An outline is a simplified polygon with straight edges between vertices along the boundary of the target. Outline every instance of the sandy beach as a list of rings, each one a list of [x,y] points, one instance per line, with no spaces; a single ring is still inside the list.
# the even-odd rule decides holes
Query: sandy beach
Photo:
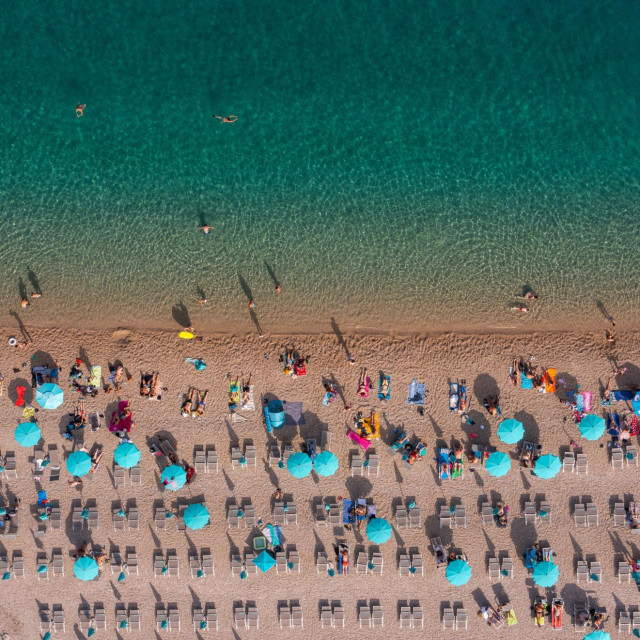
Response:
[[[512,387],[506,377],[513,357],[534,355],[540,366],[553,366],[569,389],[595,392],[594,413],[603,414],[598,399],[601,380],[606,382],[614,361],[628,369],[615,388],[636,389],[640,386],[640,335],[621,332],[616,345],[607,345],[601,334],[546,333],[523,335],[344,336],[343,345],[333,335],[297,336],[294,343],[281,336],[208,336],[193,345],[178,339],[176,333],[148,333],[120,330],[110,333],[33,329],[27,349],[2,349],[0,368],[5,377],[0,410],[4,426],[0,438],[0,452],[16,451],[18,479],[2,479],[2,507],[20,496],[22,504],[16,540],[0,539],[0,554],[11,560],[17,551],[23,555],[26,577],[3,581],[0,608],[1,631],[21,639],[39,637],[39,607],[63,605],[67,635],[78,637],[78,607],[105,607],[108,631],[98,631],[95,637],[123,637],[126,631],[115,629],[115,605],[137,605],[141,614],[141,639],[177,634],[155,629],[157,604],[178,606],[183,636],[193,634],[192,607],[216,604],[221,637],[260,637],[268,640],[281,635],[277,608],[287,601],[301,604],[307,638],[339,638],[358,629],[357,609],[362,603],[382,605],[385,627],[361,632],[372,638],[399,637],[399,606],[422,606],[426,625],[432,637],[442,637],[442,608],[467,608],[470,636],[513,637],[514,633],[534,633],[532,606],[535,595],[565,598],[564,634],[573,635],[572,604],[583,599],[608,610],[607,632],[615,631],[619,611],[637,602],[636,584],[618,584],[618,560],[640,558],[640,542],[629,527],[613,527],[612,504],[632,501],[639,468],[612,469],[605,436],[593,443],[582,439],[567,407],[560,404],[558,396]],[[588,476],[562,473],[550,480],[539,479],[513,461],[511,471],[504,478],[492,478],[478,465],[466,464],[464,477],[440,482],[433,459],[439,446],[458,438],[464,445],[490,444],[515,457],[515,446],[502,444],[495,433],[502,419],[512,417],[524,423],[526,440],[541,443],[544,452],[562,456],[573,438],[588,457]],[[51,482],[46,468],[41,487],[61,508],[63,527],[36,538],[36,487],[32,475],[33,448],[18,447],[12,434],[23,413],[14,403],[16,386],[25,381],[30,397],[30,363],[49,358],[60,363],[64,405],[36,413],[45,449],[54,444],[63,455],[60,480]],[[102,365],[105,380],[109,364],[120,360],[133,378],[118,395],[103,393],[86,400],[86,410],[104,415],[100,431],[85,429],[84,444],[89,451],[97,443],[106,451],[97,473],[86,477],[81,489],[69,486],[64,461],[72,446],[60,435],[79,396],[68,388],[67,373],[78,356],[88,365]],[[227,504],[250,500],[263,524],[271,522],[272,493],[280,486],[288,503],[297,505],[298,524],[283,527],[285,549],[297,548],[301,572],[278,575],[275,569],[243,579],[231,577],[230,555],[248,553],[255,530],[227,527]],[[284,469],[268,467],[267,447],[277,441],[267,434],[261,409],[264,397],[303,403],[304,424],[275,431],[278,444],[291,443],[297,451],[305,440],[329,430],[340,467],[334,477],[295,479]],[[314,505],[337,498],[367,498],[394,526],[392,538],[378,548],[357,532],[314,523]],[[190,485],[174,493],[163,489],[157,460],[147,446],[158,432],[175,440],[179,457],[193,464],[194,448],[216,446],[220,473],[198,474]],[[142,485],[113,488],[112,459],[117,440],[106,425],[117,399],[130,399],[135,424],[130,438],[142,450]],[[87,539],[110,555],[135,548],[140,570],[120,583],[107,565],[97,581],[81,582],[73,576],[71,552]],[[357,448],[345,435],[356,410],[381,412],[382,437],[368,450],[380,455],[380,476],[351,477],[348,461]],[[535,542],[552,547],[561,576],[556,586],[547,590],[535,586],[522,563],[523,550]],[[166,532],[154,528],[154,509],[162,504],[177,513],[178,502],[205,502],[212,520],[202,531],[178,531],[178,518],[169,519]],[[434,563],[429,537],[440,536],[445,546],[466,554],[474,575],[465,586],[452,587]],[[426,441],[427,455],[408,471],[386,449],[397,427]],[[256,410],[240,412],[247,420],[231,422],[228,407],[229,378],[251,373]],[[347,541],[351,555],[350,575],[330,577],[316,570],[317,552],[326,551],[332,560],[337,541]],[[509,600],[518,618],[518,626],[492,630],[475,616],[480,606]],[[373,391],[367,400],[356,397],[360,367],[366,367],[376,389],[380,370],[392,376],[392,399],[383,406]],[[466,379],[473,426],[448,409],[448,380]],[[181,396],[192,386],[210,391],[205,415],[196,419],[180,417]],[[483,527],[478,508],[483,501],[508,503],[511,515],[507,528]],[[36,555],[61,550],[66,575],[38,581]],[[306,378],[285,377],[279,357],[288,345],[309,358]],[[191,578],[187,553],[209,548],[214,558],[215,577]],[[140,530],[114,532],[111,511],[121,505],[140,509]],[[154,551],[177,551],[180,577],[153,577]],[[344,606],[347,630],[320,628],[319,607],[327,602]],[[72,530],[70,510],[77,505],[98,507],[99,529]],[[260,630],[233,629],[233,607],[240,602],[258,608]],[[463,504],[467,513],[467,528],[440,529],[438,514],[444,505]],[[164,389],[160,402],[141,398],[138,385],[141,371],[158,371]],[[552,523],[525,524],[521,511],[526,500],[551,503]],[[357,574],[355,562],[359,550],[383,553],[383,576]],[[396,529],[395,507],[414,501],[422,509],[421,527]],[[229,447],[255,444],[258,456],[257,467],[232,470]],[[572,513],[576,502],[595,502],[599,512],[599,525],[576,529]],[[514,577],[490,581],[486,571],[489,556],[514,558]],[[602,564],[602,581],[576,584],[576,561],[597,559]],[[398,555],[419,552],[424,557],[424,575],[399,576]],[[334,377],[353,409],[345,413],[341,399],[323,407],[323,379]],[[408,384],[415,378],[427,385],[423,415],[406,403]],[[487,416],[481,400],[499,390],[503,418]],[[184,362],[186,357],[202,358],[207,366],[203,372]],[[617,402],[614,409],[627,414],[631,408]],[[355,366],[348,363],[347,352],[355,358]]]

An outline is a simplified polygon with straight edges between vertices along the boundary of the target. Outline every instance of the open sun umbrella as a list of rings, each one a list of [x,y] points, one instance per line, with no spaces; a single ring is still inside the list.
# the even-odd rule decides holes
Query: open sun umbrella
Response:
[[[62,404],[64,397],[63,390],[58,385],[51,383],[46,383],[37,388],[36,394],[36,400],[43,409],[56,409]]]
[[[126,442],[119,444],[114,453],[114,461],[121,467],[128,469],[136,465],[140,461],[141,453],[135,445],[130,442]]]
[[[95,579],[98,575],[99,569],[95,559],[87,556],[79,558],[74,564],[73,571],[75,576],[82,581],[89,581]]]
[[[472,571],[470,565],[465,561],[461,559],[457,559],[448,564],[446,571],[446,579],[454,586],[461,586],[467,583],[470,579],[472,575]]]
[[[605,422],[603,418],[594,414],[588,414],[579,422],[579,429],[582,437],[588,440],[594,441],[599,439],[605,433]]]
[[[532,577],[535,584],[544,588],[552,587],[558,581],[559,575],[559,570],[558,566],[550,562],[543,562],[536,565],[533,571]]]
[[[544,479],[549,479],[555,477],[562,467],[562,463],[558,457],[552,454],[547,454],[540,457],[535,463],[533,473],[537,476]]]
[[[185,525],[187,528],[196,530],[201,529],[208,524],[210,519],[209,512],[203,504],[191,504],[186,509],[183,516]]]
[[[585,636],[584,635],[583,640],[611,640],[611,637],[609,633],[602,630],[597,630]]]
[[[514,419],[508,419],[503,421],[499,427],[497,433],[501,441],[507,444],[515,444],[521,440],[524,436],[524,428],[521,422]]]
[[[257,557],[251,560],[255,566],[263,572],[263,573],[267,573],[276,563],[276,561],[271,554],[270,554],[264,549]]]
[[[392,529],[390,523],[386,520],[382,518],[371,518],[367,524],[366,531],[367,536],[370,541],[375,544],[381,544],[387,542],[390,538],[392,534]]]
[[[308,476],[312,469],[313,464],[310,457],[306,453],[298,452],[290,456],[287,462],[287,468],[293,477],[298,478],[303,478]]]
[[[183,487],[186,482],[186,472],[181,466],[175,465],[171,465],[162,470],[161,479],[166,488],[170,490],[175,491]]]
[[[499,451],[491,454],[487,459],[485,463],[485,468],[489,474],[494,477],[500,477],[506,475],[509,471],[511,467],[511,462],[508,456],[504,453]]]
[[[333,475],[338,470],[339,464],[338,458],[332,452],[324,451],[317,455],[314,461],[313,460],[314,469],[318,475],[326,477]]]
[[[636,415],[640,415],[640,392],[637,392],[633,398],[632,401],[632,407]]]
[[[41,431],[35,422],[24,422],[26,423],[19,424],[15,430],[15,439],[18,444],[24,447],[30,447],[36,445],[41,438]]]
[[[90,456],[85,451],[76,451],[69,456],[66,462],[67,469],[72,476],[83,476],[89,473],[92,463]]]

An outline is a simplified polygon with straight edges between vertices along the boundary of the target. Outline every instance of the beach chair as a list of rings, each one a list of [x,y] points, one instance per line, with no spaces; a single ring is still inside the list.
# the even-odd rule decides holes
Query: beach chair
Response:
[[[640,630],[640,612],[635,610],[632,614],[632,629],[635,633],[636,630]]]
[[[156,608],[156,629],[161,631],[164,630],[168,630],[169,626],[168,616],[166,608],[162,604]]]
[[[254,507],[251,503],[246,503],[242,508],[244,512],[243,520],[245,529],[255,527],[257,520]]]
[[[589,565],[589,573],[590,581],[602,583],[602,570],[601,563],[597,561],[592,561]]]
[[[574,602],[574,631],[583,633],[587,630],[587,626],[589,621],[589,611],[585,602]]]
[[[49,445],[49,467],[50,471],[49,480],[51,481],[55,481],[59,480],[60,474],[60,461],[59,452],[56,445]]]
[[[616,447],[611,449],[611,461],[612,469],[615,470],[617,469],[622,470],[624,469],[624,454],[621,448]]]
[[[135,572],[136,576],[138,573],[138,562],[137,553],[134,551],[127,551],[126,556],[126,570],[128,575],[129,575]]]
[[[371,614],[371,610],[369,605],[360,605],[358,609],[358,619],[360,628],[372,626]]]
[[[586,510],[587,526],[596,526],[599,524],[598,511],[597,506],[593,503],[587,503]]]
[[[408,528],[408,512],[406,507],[402,506],[397,506],[395,514],[396,524],[396,528],[401,529]]]
[[[246,461],[240,448],[238,447],[232,447],[231,452],[231,461],[233,470],[245,468],[245,463]]]
[[[326,526],[328,525],[327,518],[327,512],[324,504],[317,504],[315,507],[315,515],[314,517],[316,525],[321,525]]]
[[[352,477],[357,476],[364,476],[364,465],[362,456],[358,453],[354,453],[351,455],[350,468]]]
[[[630,612],[624,611],[620,611],[619,615],[618,624],[618,629],[619,633],[626,632],[627,634],[631,633],[631,629],[632,625]]]
[[[442,625],[444,630],[451,629],[452,631],[455,627],[455,616],[453,608],[444,608],[443,611],[442,621]]]
[[[440,528],[447,528],[452,529],[452,514],[451,510],[447,505],[443,505],[440,509],[439,521],[440,523]]]
[[[205,617],[207,624],[207,629],[214,629],[218,632],[218,615],[215,606],[210,605],[205,607]]]
[[[502,578],[499,559],[495,557],[488,558],[488,572],[489,580],[499,580]]]
[[[174,552],[169,552],[167,555],[167,559],[168,577],[179,577],[179,562],[177,554]]]
[[[547,547],[543,547],[541,551],[542,551],[542,554],[543,562],[547,562],[552,563],[553,561],[553,551],[551,548]]]
[[[59,577],[64,577],[64,559],[62,553],[57,552],[52,554],[51,566],[52,568],[52,573],[54,577],[61,576]]]
[[[438,467],[438,476],[440,480],[447,480],[452,478],[451,472],[450,457],[451,453],[449,448],[439,448],[438,453],[438,459],[437,463]]]
[[[342,606],[335,606],[333,610],[333,623],[335,628],[344,628],[346,619],[344,609]]]
[[[128,510],[127,520],[128,522],[128,530],[139,530],[139,509],[136,507],[130,507]]]
[[[62,522],[61,513],[60,507],[56,505],[51,507],[51,511],[49,515],[49,526],[51,530],[61,530],[62,526]]]
[[[132,485],[142,485],[142,471],[139,464],[130,468],[129,473],[129,478]]]
[[[356,574],[367,574],[367,569],[368,561],[366,553],[362,551],[357,554],[356,569]]]
[[[576,569],[576,583],[585,582],[589,582],[590,580],[587,562],[585,561],[578,561]]]
[[[407,576],[416,575],[410,571],[411,563],[410,556],[406,554],[400,554],[398,562],[399,576]]]
[[[105,609],[102,607],[94,606],[94,622],[97,630],[107,630],[107,621]]]
[[[244,455],[245,459],[245,466],[250,467],[257,468],[257,458],[256,447],[253,445],[245,445],[245,451]]]
[[[201,551],[201,566],[204,576],[215,576],[215,571],[213,558],[211,554],[207,551]]]
[[[24,560],[23,556],[21,551],[14,551],[12,559],[12,569],[14,578],[20,578],[25,579]]]
[[[49,581],[49,561],[46,553],[39,553],[36,557],[36,570],[38,581],[45,580]]]
[[[367,475],[370,477],[379,477],[380,473],[380,459],[379,455],[375,454],[369,454],[368,457]]]
[[[514,568],[513,561],[509,556],[502,558],[501,565],[501,573],[503,577],[508,577],[513,579],[514,575]]]
[[[166,520],[167,522],[166,513],[166,508],[164,506],[156,508],[154,518],[155,530],[157,531],[162,530],[166,530]]]
[[[562,466],[563,473],[566,472],[574,473],[575,469],[575,465],[576,461],[574,452],[569,451],[564,453],[563,462],[563,468]]]
[[[627,522],[627,514],[625,510],[623,502],[615,502],[613,510],[613,526],[626,526]]]
[[[303,628],[303,612],[301,606],[297,605],[291,606],[291,624],[292,628]]]
[[[114,463],[113,476],[114,488],[118,489],[117,488],[121,487],[126,486],[126,470],[118,465]]]
[[[99,529],[98,511],[97,507],[90,507],[89,510],[89,516],[87,520],[87,528],[90,530],[95,530]]]
[[[297,507],[296,503],[287,503],[287,509],[285,509],[285,524],[290,525],[298,525],[297,511]]]
[[[336,503],[331,503],[329,506],[329,513],[328,517],[330,525],[337,525],[341,524],[341,514],[339,505]]]
[[[493,508],[489,502],[483,502],[481,506],[481,510],[482,526],[495,526],[495,519],[493,513]]]
[[[371,611],[371,626],[375,628],[384,627],[384,615],[382,607],[379,605],[373,605]]]
[[[419,606],[413,606],[412,609],[412,628],[417,628],[424,629],[424,619],[423,608]]]
[[[525,502],[523,514],[524,516],[525,524],[535,524],[538,520],[538,516],[535,504],[532,502]]]
[[[72,530],[80,529],[84,528],[85,519],[82,517],[83,507],[75,507],[72,512]]]
[[[41,446],[34,447],[33,465],[34,463],[33,476],[35,481],[41,482],[44,473],[45,467],[42,463],[43,463],[45,459],[45,455],[43,450]]]
[[[579,475],[581,474],[588,475],[588,462],[586,454],[577,454],[576,459],[576,474]]]
[[[627,445],[625,449],[625,457],[627,464],[627,468],[633,465],[637,467],[638,465],[638,453],[636,445]]]
[[[188,557],[190,573],[192,578],[197,578],[201,577],[202,569],[201,563],[199,557],[197,553],[189,552]]]
[[[128,615],[126,610],[123,604],[117,604],[116,606],[115,615],[116,629],[120,631],[127,630],[129,629],[129,624]]]
[[[53,614],[53,629],[54,633],[66,633],[65,617],[63,609],[61,605],[54,605]]]
[[[278,612],[278,616],[281,629],[286,628],[291,628],[292,624],[292,620],[291,609],[289,605],[280,605]]]
[[[114,531],[124,531],[126,527],[126,517],[122,508],[122,507],[117,508],[112,508],[112,515]]]
[[[461,527],[466,528],[467,526],[466,511],[465,507],[460,505],[456,505],[454,515],[454,520],[456,528]]]
[[[92,619],[91,612],[89,606],[85,605],[86,606],[81,606],[78,610],[78,622],[80,630],[84,632],[88,631],[92,625]]]
[[[275,502],[273,509],[273,518],[275,526],[285,526],[285,517],[284,502]]]
[[[175,607],[171,607],[168,611],[169,631],[175,631],[180,632],[180,619],[179,610]]]
[[[14,452],[8,452],[5,454],[4,461],[3,474],[6,479],[18,479],[16,458]]]
[[[546,501],[541,501],[540,506],[539,514],[538,515],[540,523],[551,523],[552,511],[550,502]]]
[[[422,555],[419,553],[414,553],[411,557],[411,569],[413,570],[410,572],[414,575],[424,575],[424,563]]]
[[[420,528],[422,525],[421,511],[420,507],[415,506],[410,508],[408,512],[409,518],[409,528]]]
[[[321,442],[321,451],[331,451],[331,432],[327,431],[323,431],[322,433]]]
[[[247,607],[246,622],[246,627],[249,629],[253,628],[258,629],[259,627],[259,618],[258,611],[256,607]]]
[[[164,557],[162,552],[158,552],[154,553],[153,563],[154,575],[155,578],[164,578],[168,576],[168,568],[165,561]]]
[[[177,521],[177,531],[186,531],[186,524],[184,520],[184,514],[187,508],[188,504],[181,504],[178,506]]]
[[[551,626],[552,630],[562,630],[562,623],[564,608],[564,600],[560,598],[555,598],[552,600],[551,613]],[[553,612],[556,605],[561,605],[560,617],[555,617]]]
[[[287,561],[286,552],[282,551],[278,551],[280,552],[276,552],[275,558],[276,562],[276,571],[277,575],[282,575],[288,573]]]
[[[631,577],[631,570],[629,562],[625,561],[619,561],[618,568],[618,572],[619,584],[624,583],[622,582],[630,583]]]
[[[232,554],[230,562],[231,572],[233,578],[238,577],[244,570],[244,568],[241,556],[237,554]]]
[[[112,575],[119,575],[124,569],[124,560],[119,550],[113,550],[110,555],[110,563],[111,571]]]
[[[233,503],[228,506],[227,514],[228,528],[240,528],[240,519],[239,512],[240,510],[237,504]]]
[[[217,474],[219,473],[218,458],[217,452],[213,446],[209,446],[211,447],[207,447],[206,454],[207,464],[207,468],[209,473],[214,472]]]
[[[466,609],[460,608],[456,610],[456,630],[467,630],[468,626],[468,621]]]
[[[296,573],[300,573],[301,567],[300,558],[299,553],[297,549],[290,549],[288,552],[288,567],[290,572]]]
[[[318,574],[326,574],[328,570],[328,556],[326,552],[321,551],[317,553],[316,565]]]
[[[280,449],[277,445],[273,445],[269,447],[268,456],[268,463],[270,468],[277,468],[281,459]]]
[[[206,459],[206,455],[203,449],[199,449],[194,452],[194,468],[197,473],[208,473],[208,469]],[[199,612],[203,615],[201,611]]]
[[[580,526],[587,527],[587,518],[586,509],[584,505],[580,503],[577,503],[574,508],[574,520],[576,528]]]
[[[334,625],[333,614],[330,606],[324,604],[321,608],[320,616],[321,628],[333,628]]]
[[[291,444],[285,444],[283,448],[282,460],[285,466],[285,469],[289,458],[293,454],[295,450]]]
[[[441,540],[439,537],[434,537],[430,540],[436,564],[436,568],[442,568],[447,566],[447,555]],[[438,553],[439,549],[441,553],[441,560],[439,560]]]
[[[40,632],[45,633],[50,631],[52,627],[52,618],[50,610],[48,606],[44,605],[39,610]]]
[[[141,630],[141,618],[139,610],[136,606],[130,606],[128,612],[129,630]]]

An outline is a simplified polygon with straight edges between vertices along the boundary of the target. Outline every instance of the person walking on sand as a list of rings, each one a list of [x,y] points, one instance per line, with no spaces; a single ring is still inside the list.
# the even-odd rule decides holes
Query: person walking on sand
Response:
[[[225,116],[213,115],[211,116],[217,119],[222,123],[232,123],[237,121],[238,120],[238,116],[234,115]]]
[[[25,298],[22,298],[21,301],[21,308],[25,309],[29,307],[30,305],[29,301]]]
[[[78,119],[84,115],[84,110],[87,106],[84,104],[80,104],[78,103],[76,107],[75,112]]]
[[[206,236],[210,235],[211,231],[216,229],[214,227],[206,225],[202,225],[204,226],[199,227],[196,229],[197,231],[202,230],[205,236]]]

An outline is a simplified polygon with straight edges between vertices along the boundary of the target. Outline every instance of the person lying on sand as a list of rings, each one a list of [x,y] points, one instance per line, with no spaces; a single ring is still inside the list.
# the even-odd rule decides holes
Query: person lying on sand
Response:
[[[368,381],[366,368],[362,368],[359,380],[358,390],[357,392],[358,396],[363,397],[363,398],[367,397],[369,393],[368,386]]]
[[[244,377],[241,382],[241,405],[246,406],[250,401],[250,397],[251,385],[250,387],[251,379],[251,373],[245,382]]]
[[[198,390],[192,387],[189,391],[187,396],[181,407],[181,413],[182,417],[189,417],[192,413],[193,406],[196,401]]]
[[[206,404],[208,393],[207,389],[204,393],[200,393],[199,396],[198,407],[197,405],[196,412],[197,416],[202,416],[204,413],[206,408]]]

